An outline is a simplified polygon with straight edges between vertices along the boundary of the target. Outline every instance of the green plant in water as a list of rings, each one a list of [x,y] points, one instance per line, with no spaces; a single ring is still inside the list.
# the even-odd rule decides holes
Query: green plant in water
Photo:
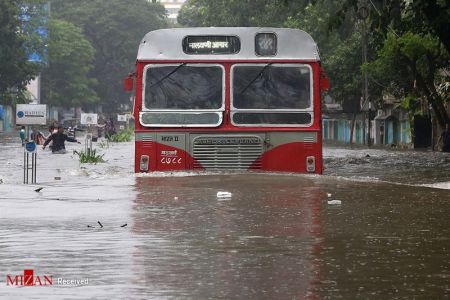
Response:
[[[110,136],[107,138],[109,142],[129,142],[132,140],[133,136],[133,130],[132,130],[128,128],[123,130],[122,130],[115,134]]]
[[[97,144],[100,148],[104,149],[108,149],[110,146],[109,140],[107,139],[105,140],[104,140],[100,142]]]
[[[87,152],[81,151],[79,152],[75,150],[74,153],[75,155],[76,153],[79,157],[80,163],[93,163],[95,164],[105,162],[103,158],[104,154],[101,155],[97,154],[96,153],[96,149],[94,149],[90,151],[88,150]]]

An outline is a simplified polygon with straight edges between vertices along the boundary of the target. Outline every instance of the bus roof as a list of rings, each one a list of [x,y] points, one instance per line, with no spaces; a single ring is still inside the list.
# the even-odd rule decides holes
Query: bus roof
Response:
[[[149,32],[145,35],[140,44],[137,57],[137,61],[146,60],[228,60],[230,59],[237,60],[257,59],[262,60],[276,60],[297,59],[311,61],[320,61],[318,48],[315,42],[309,34],[298,29],[258,27],[199,27],[197,28],[178,28],[162,29]],[[231,54],[186,54],[183,50],[183,39],[188,36],[237,36],[240,40],[240,49],[237,53]],[[276,35],[277,43],[276,55],[270,56],[261,56],[256,54],[255,49],[255,38],[258,33],[272,33]]]

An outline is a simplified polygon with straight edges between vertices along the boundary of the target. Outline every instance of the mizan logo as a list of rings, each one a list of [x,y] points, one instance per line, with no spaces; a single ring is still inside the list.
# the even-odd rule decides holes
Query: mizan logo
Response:
[[[6,278],[6,282],[7,286],[42,286],[53,285],[53,280],[52,276],[45,276],[47,275],[39,276],[38,275],[34,276],[34,270],[32,269],[26,269],[23,271],[23,275],[7,275]]]

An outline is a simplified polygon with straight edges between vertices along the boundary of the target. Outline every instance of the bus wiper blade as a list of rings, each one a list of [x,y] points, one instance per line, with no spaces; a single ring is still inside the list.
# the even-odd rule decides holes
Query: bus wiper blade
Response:
[[[149,88],[151,88],[159,84],[166,79],[176,72],[182,67],[186,65],[186,63],[182,63],[175,68],[169,73],[160,79],[155,83],[150,86]]]
[[[247,89],[249,87],[259,78],[270,65],[272,65],[272,61],[271,63],[266,64],[253,80],[252,80],[240,91],[238,95],[242,95]]]

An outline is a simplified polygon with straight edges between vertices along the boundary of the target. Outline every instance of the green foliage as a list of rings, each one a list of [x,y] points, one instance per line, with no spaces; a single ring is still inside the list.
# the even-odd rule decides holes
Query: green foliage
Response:
[[[108,141],[111,142],[130,142],[133,138],[134,132],[130,129],[124,129],[113,135],[109,137],[108,136]]]
[[[77,152],[79,151],[74,151],[74,154],[77,154],[79,157],[80,163],[92,163],[94,164],[101,163],[105,162],[103,158],[104,154],[100,155],[96,154],[96,149],[91,150],[93,151],[89,151],[85,152],[83,151]]]
[[[362,61],[361,54],[362,50],[361,39],[361,31],[356,31],[343,42],[337,43],[334,49],[328,53],[323,54],[324,60],[324,66],[327,73],[330,78],[331,87],[330,94],[336,101],[342,101],[349,97],[356,97],[361,94],[361,90],[363,78],[360,68]]]
[[[401,106],[405,109],[411,112],[410,115],[412,116],[417,115],[421,113],[420,108],[420,103],[419,99],[411,95],[408,95],[404,97],[401,103]]]
[[[183,25],[191,27],[208,26],[269,26],[278,27],[282,25],[285,20],[304,7],[309,2],[305,0],[290,1],[282,0],[236,0],[220,1],[198,0],[188,0],[179,12],[178,22]]]
[[[385,91],[390,93],[401,99],[405,99],[404,103],[412,115],[417,113],[417,102],[420,98],[428,100],[436,114],[437,120],[441,125],[447,123],[449,118],[444,105],[445,96],[436,90],[437,80],[442,80],[438,75],[440,71],[448,66],[448,55],[437,37],[430,34],[417,34],[410,32],[406,32],[401,35],[396,35],[392,33],[388,33],[382,48],[378,51],[378,57],[373,61],[363,67],[375,78],[385,86]]]
[[[49,65],[43,70],[42,77],[42,93],[45,103],[52,105],[69,107],[78,106],[86,106],[97,102],[98,98],[94,89],[97,83],[97,79],[89,77],[89,73],[93,67],[92,63],[94,62],[95,50],[82,33],[82,29],[68,22],[56,19],[52,19],[49,23],[49,33],[51,37],[48,47]]]
[[[438,0],[416,0],[412,1],[394,0],[373,0],[366,3],[370,13],[368,23],[377,43],[379,51],[370,64],[366,65],[364,69],[371,73],[373,83],[383,88],[371,91],[371,95],[380,98],[384,92],[390,93],[401,99],[411,97],[419,101],[419,99],[426,100],[432,107],[437,119],[441,126],[449,122],[450,118],[444,104],[448,96],[440,92],[440,86],[444,86],[449,80],[448,71],[443,70],[449,70],[450,38],[449,22],[450,16],[450,5],[448,1]],[[330,25],[335,29],[342,24],[345,14],[349,12],[356,12],[363,2],[355,0],[344,0],[341,8],[331,20]],[[414,114],[414,109],[409,113]]]
[[[95,49],[95,57],[92,63],[93,67],[89,74],[97,80],[98,84],[95,88],[97,94],[106,111],[116,111],[121,103],[128,103],[129,96],[124,92],[122,87],[123,79],[133,68],[136,58],[137,48],[140,41],[147,32],[157,29],[167,27],[165,8],[160,4],[145,0],[52,0],[52,15],[60,19],[71,22],[81,28],[86,38]]]
[[[104,149],[108,149],[110,147],[110,143],[108,139],[98,142],[98,144],[97,144],[100,148]]]
[[[20,34],[22,34],[24,38],[24,45],[27,55],[34,54],[38,54],[41,59],[43,64],[45,64],[47,59],[46,51],[48,42],[48,38],[42,34],[42,30],[48,30],[49,9],[47,0],[15,0],[16,4],[19,8],[20,14],[28,16],[25,18],[21,18],[20,23]]]
[[[444,0],[416,0],[412,1],[396,0],[373,0],[366,1],[366,5],[369,10],[369,20],[371,31],[386,36],[388,32],[395,32],[398,34],[408,31],[420,34],[431,34],[437,37],[450,54],[450,32],[448,29],[448,24],[450,17],[450,6],[448,1]],[[340,7],[330,19],[329,25],[330,29],[335,30],[341,26],[348,12],[356,13],[362,5],[363,1],[353,0],[343,0]]]
[[[27,83],[35,77],[39,71],[39,65],[28,61],[28,54],[35,50],[29,42],[30,39],[27,28],[22,28],[18,17],[19,13],[19,5],[26,1],[8,0],[2,0],[0,3],[0,92],[0,103],[8,105],[27,101],[25,92]],[[38,3],[41,1],[35,0],[30,0],[25,3]]]

